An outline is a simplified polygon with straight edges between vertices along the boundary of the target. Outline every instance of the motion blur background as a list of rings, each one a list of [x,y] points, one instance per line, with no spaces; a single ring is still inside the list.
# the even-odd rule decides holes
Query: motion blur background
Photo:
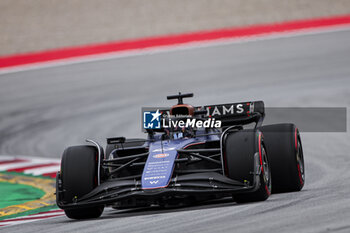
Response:
[[[137,137],[144,136],[140,131],[140,108],[146,106],[169,106],[172,102],[166,101],[165,96],[179,91],[195,93],[195,98],[188,101],[195,105],[263,99],[268,107],[346,107],[347,98],[332,95],[331,86],[341,82],[334,93],[348,97],[350,91],[346,88],[347,76],[348,53],[344,45],[347,37],[340,34],[332,37],[335,41],[322,37],[316,40],[311,37],[300,37],[297,42],[280,40],[223,46],[162,54],[97,62],[2,75],[0,79],[0,154],[41,156],[59,158],[65,146],[83,143],[87,136],[104,143],[106,137],[118,136]],[[269,23],[281,23],[286,21],[343,15],[350,13],[350,0],[193,0],[189,1],[181,0],[105,0],[101,1],[85,0],[62,1],[58,0],[1,0],[0,5],[0,56],[33,52],[45,50],[148,37]],[[311,89],[315,91],[310,97],[306,92]],[[301,88],[295,89],[295,83],[301,84]],[[293,90],[291,97],[284,95]],[[321,89],[316,93],[317,84]]]
[[[0,0],[0,56],[4,55],[71,46],[150,36],[188,32],[254,24],[280,22],[289,20],[304,19],[345,14],[350,13],[350,0],[344,0],[204,0],[100,0],[71,0],[67,1],[57,0]]]

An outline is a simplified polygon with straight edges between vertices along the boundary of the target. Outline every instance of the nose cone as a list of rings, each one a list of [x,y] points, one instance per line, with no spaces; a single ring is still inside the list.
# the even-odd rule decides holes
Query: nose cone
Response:
[[[167,141],[161,142],[160,141],[151,144],[149,150],[150,152],[146,162],[142,176],[142,189],[149,189],[164,188],[168,186],[174,169],[175,160],[177,156],[177,148],[173,145],[166,142]]]

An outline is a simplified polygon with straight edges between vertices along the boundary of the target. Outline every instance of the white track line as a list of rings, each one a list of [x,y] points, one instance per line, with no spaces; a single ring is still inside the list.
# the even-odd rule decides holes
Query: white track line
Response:
[[[4,162],[13,160],[15,158],[12,156],[4,156],[0,155],[0,162]]]
[[[31,161],[46,163],[60,163],[61,160],[57,158],[46,158],[30,156],[20,155],[0,155],[0,162],[3,161],[8,161],[16,159],[19,159]]]
[[[37,168],[32,169],[24,170],[24,174],[31,174],[35,176],[43,174],[48,173],[56,172],[60,170],[60,165],[52,165],[50,166],[49,166]]]
[[[63,211],[64,210],[60,210],[58,213],[57,211],[56,209],[45,213],[31,214],[32,215],[22,216],[14,219],[32,218],[33,217],[46,217],[46,216],[48,217],[54,215],[60,214],[64,214]]]
[[[0,162],[3,161],[8,162],[4,164],[0,164],[0,171],[7,171],[11,169],[16,169],[29,167],[39,165],[43,165],[43,166],[36,168],[30,168],[23,170],[24,175],[25,174],[30,174],[36,176],[41,175],[46,173],[50,173],[57,172],[60,168],[60,160],[58,159],[44,159],[36,157],[16,156],[10,157],[12,156],[4,156],[0,155]],[[15,160],[15,159],[19,159],[26,160],[20,162]]]
[[[41,214],[36,214],[24,216],[19,217],[10,219],[2,220],[0,221],[0,225],[3,225],[3,227],[8,226],[26,223],[38,221],[48,219],[46,218],[51,218],[58,217],[64,215],[63,210],[58,212],[57,213],[57,209],[53,210],[50,210],[53,212],[49,212],[51,211]]]
[[[11,169],[21,168],[35,165],[42,164],[44,163],[40,163],[31,161],[26,161],[24,162],[19,162],[9,163],[1,165],[0,166],[0,171],[5,171]]]

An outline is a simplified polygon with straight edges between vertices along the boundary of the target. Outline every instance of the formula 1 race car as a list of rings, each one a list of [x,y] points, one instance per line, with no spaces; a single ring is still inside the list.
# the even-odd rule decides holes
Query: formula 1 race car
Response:
[[[203,106],[196,107],[183,103],[183,98],[194,97],[192,93],[179,95],[168,96],[167,99],[178,99],[178,103],[170,108],[143,111],[143,127],[148,139],[127,139],[123,137],[108,138],[105,151],[96,141],[86,140],[92,145],[73,146],[66,149],[63,154],[60,172],[57,173],[56,184],[56,196],[57,204],[69,218],[76,219],[96,218],[102,214],[105,206],[111,206],[116,209],[155,206],[181,206],[229,196],[237,203],[264,201],[273,193],[300,191],[303,187],[305,180],[303,152],[299,131],[294,124],[286,124],[262,125],[265,114],[264,101],[259,101]]]

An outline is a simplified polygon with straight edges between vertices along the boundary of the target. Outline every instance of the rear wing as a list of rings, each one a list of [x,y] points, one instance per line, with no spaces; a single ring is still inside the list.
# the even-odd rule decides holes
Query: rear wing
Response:
[[[197,107],[197,109],[207,110],[207,115],[208,117],[212,117],[218,119],[222,119],[235,117],[239,117],[253,115],[257,113],[261,115],[265,114],[264,102],[262,101],[252,101],[254,102],[249,102],[231,103],[227,104],[211,105]]]
[[[263,101],[253,101],[249,102],[244,102],[224,104],[214,105],[209,105],[197,107],[195,109],[207,111],[205,117],[211,118],[215,118],[217,120],[221,120],[223,126],[235,125],[242,124],[247,124],[255,122],[260,126],[262,122],[265,115],[265,109]]]
[[[198,117],[205,118],[213,118],[221,121],[224,126],[230,125],[241,124],[248,124],[256,121],[256,126],[261,126],[265,114],[264,101],[250,101],[248,102],[244,102],[224,104],[214,105],[210,105],[195,107],[194,115]],[[173,95],[167,96],[167,100],[174,99],[178,99],[178,105],[183,105],[183,99],[185,98],[194,97],[193,93],[182,94],[180,91],[177,95]],[[163,109],[161,112],[164,117],[169,117],[169,109]]]

